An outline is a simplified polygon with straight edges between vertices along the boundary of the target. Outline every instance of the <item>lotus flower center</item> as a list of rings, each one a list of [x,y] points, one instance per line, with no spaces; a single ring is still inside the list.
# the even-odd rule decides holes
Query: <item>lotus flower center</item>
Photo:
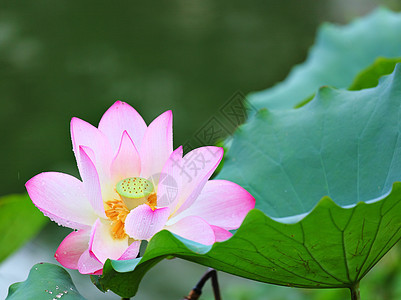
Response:
[[[153,192],[154,188],[153,184],[149,180],[139,177],[133,177],[127,178],[122,180],[117,183],[116,188],[117,193],[119,194],[129,210],[133,209],[138,206],[146,203]]]
[[[147,204],[152,210],[156,210],[157,198],[153,184],[148,180],[138,177],[132,177],[121,180],[117,183],[116,188],[117,193],[120,195],[121,199],[116,199],[106,202],[105,212],[107,217],[111,222],[111,233],[114,239],[122,239],[127,236],[124,229],[125,224],[125,220],[130,211],[140,205]]]

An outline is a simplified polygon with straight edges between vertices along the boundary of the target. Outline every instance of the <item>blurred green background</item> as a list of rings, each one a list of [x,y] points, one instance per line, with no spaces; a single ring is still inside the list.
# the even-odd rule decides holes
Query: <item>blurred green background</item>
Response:
[[[365,15],[380,4],[397,11],[401,10],[401,1],[346,0],[220,1],[203,0],[189,1],[179,0],[148,3],[141,1],[12,1],[8,0],[0,2],[0,102],[1,152],[0,195],[24,192],[24,184],[31,177],[43,171],[60,171],[78,176],[70,139],[69,124],[71,117],[76,116],[96,125],[107,108],[117,100],[124,100],[137,109],[148,123],[165,110],[172,109],[174,116],[174,143],[176,147],[191,139],[210,117],[219,117],[219,109],[238,91],[244,93],[264,89],[283,79],[292,67],[305,59],[308,49],[312,45],[318,24],[327,21],[344,24],[357,17]],[[157,295],[164,299],[178,299],[189,291],[206,268],[189,263],[167,261],[152,270],[141,287],[140,299],[155,299]],[[10,283],[25,279],[31,266],[39,260],[53,262],[52,256],[58,244],[69,231],[49,224],[38,237],[0,266],[0,290]],[[227,299],[307,299],[339,299],[346,296],[328,291],[304,291],[272,287],[223,274],[222,286]],[[89,286],[78,287],[86,297],[100,299],[85,278]],[[18,267],[13,267],[15,259],[25,262]],[[106,294],[103,299],[119,299],[111,294]],[[172,269],[175,277],[168,276]],[[9,277],[10,267],[14,275]]]

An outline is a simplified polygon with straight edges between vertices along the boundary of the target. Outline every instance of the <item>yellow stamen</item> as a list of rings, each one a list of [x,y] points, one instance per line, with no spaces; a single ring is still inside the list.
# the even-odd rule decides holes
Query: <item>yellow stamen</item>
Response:
[[[108,209],[105,210],[106,216],[110,219],[112,223],[111,226],[111,230],[112,236],[116,239],[122,239],[126,237],[126,232],[125,234],[124,226],[125,220],[129,212],[128,208],[126,206],[122,200],[118,200],[114,199],[116,200],[107,201],[105,204],[107,205]]]
[[[148,198],[146,204],[154,211],[156,209],[157,203],[157,197],[156,193],[152,193]]]
[[[111,222],[111,234],[114,239],[123,239],[127,237],[125,230],[125,220],[130,211],[134,209],[140,205],[147,204],[153,211],[156,210],[157,202],[157,196],[155,192],[153,192],[154,188],[152,183],[144,178],[136,177],[132,177],[119,181],[116,187],[116,191],[121,198],[108,201],[105,202],[105,213],[107,217]]]

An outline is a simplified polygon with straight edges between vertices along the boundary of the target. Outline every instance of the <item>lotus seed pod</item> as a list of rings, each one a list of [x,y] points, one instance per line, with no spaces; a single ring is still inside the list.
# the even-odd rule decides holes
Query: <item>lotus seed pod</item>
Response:
[[[144,178],[138,177],[129,177],[131,178],[126,178],[122,180],[117,183],[116,188],[117,193],[121,196],[124,201],[129,209],[133,209],[139,205],[146,203],[148,196],[154,191],[154,187],[152,183]]]

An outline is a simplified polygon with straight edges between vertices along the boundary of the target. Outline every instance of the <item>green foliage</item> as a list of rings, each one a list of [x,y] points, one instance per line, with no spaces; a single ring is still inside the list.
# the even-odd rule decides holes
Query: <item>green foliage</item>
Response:
[[[273,300],[326,300],[349,299],[350,293],[348,289],[296,289],[279,286],[263,284],[246,280],[237,280],[232,277],[228,277],[233,281],[227,284],[222,282],[222,295],[223,299],[238,300],[262,300],[266,299]],[[382,299],[401,300],[401,262],[400,258],[401,252],[401,244],[397,244],[375,267],[373,272],[369,272],[360,285],[361,291],[361,298],[364,300],[373,300]],[[205,291],[205,300],[210,300],[215,299],[207,289]],[[220,274],[220,278],[225,277]],[[210,295],[207,296],[208,291]]]
[[[391,74],[393,71],[397,63],[401,63],[401,57],[394,58],[390,58],[378,57],[373,64],[358,74],[351,85],[348,89],[351,90],[360,90],[375,87],[379,82],[379,78],[385,75]]]
[[[20,247],[41,230],[48,220],[34,205],[27,194],[23,194],[21,195],[12,195],[4,196],[0,198],[0,257],[0,261],[4,260],[9,255]]]
[[[358,202],[381,198],[390,191],[393,183],[400,179],[401,159],[399,102],[401,95],[401,65],[398,64],[393,74],[382,79],[380,84],[375,88],[359,91],[338,90],[326,87],[320,89],[314,100],[301,108],[287,111],[272,111],[262,110],[244,125],[236,133],[219,177],[234,181],[244,187],[257,198],[256,207],[271,217],[280,218],[309,213],[323,196],[328,196],[341,206],[356,205]]]
[[[267,91],[251,95],[249,104],[261,109],[237,130],[232,140],[221,171],[217,178],[231,180],[246,188],[256,199],[256,209],[251,211],[233,237],[227,241],[208,246],[198,244],[165,231],[160,232],[152,238],[142,258],[125,261],[107,261],[101,277],[91,277],[101,291],[111,290],[124,297],[131,297],[136,294],[141,280],[148,270],[165,258],[177,257],[250,279],[278,285],[311,288],[348,288],[358,283],[401,237],[401,187],[399,171],[401,167],[400,107],[401,91],[401,65],[396,66],[393,74],[376,81],[381,75],[389,73],[399,59],[380,59],[371,67],[360,73],[352,84],[353,77],[373,62],[377,56],[392,57],[401,56],[401,15],[382,9],[363,19],[342,28],[331,25],[323,26],[307,61],[295,69],[284,82]],[[315,92],[317,88],[325,84],[342,88],[350,86],[353,90],[371,88],[358,91],[349,91],[326,87],[320,88],[313,99],[298,109],[291,109],[294,105]],[[10,295],[19,289],[21,283],[10,287]]]
[[[8,295],[6,300],[44,299],[57,299],[61,298],[64,300],[85,300],[79,293],[74,285],[68,272],[61,267],[47,263],[40,263],[33,266],[26,281],[14,284],[10,286]]]
[[[347,287],[360,280],[393,245],[401,236],[401,217],[398,212],[401,207],[400,197],[401,191],[401,184],[396,184],[392,194],[382,201],[370,204],[361,203],[350,209],[345,209],[336,205],[328,198],[324,198],[312,212],[300,222],[293,224],[287,224],[274,221],[256,209],[250,212],[241,227],[230,240],[210,246],[201,246],[165,231],[160,232],[151,241],[143,258],[129,261],[107,261],[101,281],[103,290],[110,289],[120,295],[127,297],[134,295],[142,278],[148,269],[170,255],[213,267],[226,272],[251,279],[281,285],[312,288]]]
[[[314,93],[320,86],[327,85],[342,88],[347,88],[358,73],[373,63],[377,57],[401,57],[401,14],[392,12],[382,8],[375,11],[370,15],[345,26],[339,26],[331,24],[324,24],[319,30],[316,43],[311,49],[307,59],[304,63],[295,67],[284,81],[266,90],[251,94],[247,97],[254,108],[283,109],[292,108]]]
[[[353,82],[347,90],[360,90],[375,87],[379,82],[379,80],[382,76],[387,75],[392,73],[394,69],[396,64],[401,62],[401,58],[390,58],[378,57],[372,65],[361,71],[356,77]],[[300,103],[295,106],[295,108],[301,107],[310,102],[315,97],[315,93],[313,95],[304,100]]]
[[[162,259],[171,255],[216,268],[223,271],[255,280],[282,285],[314,288],[349,287],[360,280],[401,237],[401,218],[400,212],[401,184],[396,182],[399,178],[401,146],[400,129],[401,65],[398,65],[392,75],[383,78],[376,88],[359,91],[350,91],[321,88],[312,102],[296,110],[270,112],[262,110],[235,134],[223,169],[218,177],[231,180],[243,186],[256,197],[258,210],[250,212],[241,227],[230,240],[208,247],[184,240],[167,232],[160,232],[150,242],[142,260],[107,262],[100,282],[104,289],[110,289],[125,297],[135,295],[139,283],[146,271]]]

